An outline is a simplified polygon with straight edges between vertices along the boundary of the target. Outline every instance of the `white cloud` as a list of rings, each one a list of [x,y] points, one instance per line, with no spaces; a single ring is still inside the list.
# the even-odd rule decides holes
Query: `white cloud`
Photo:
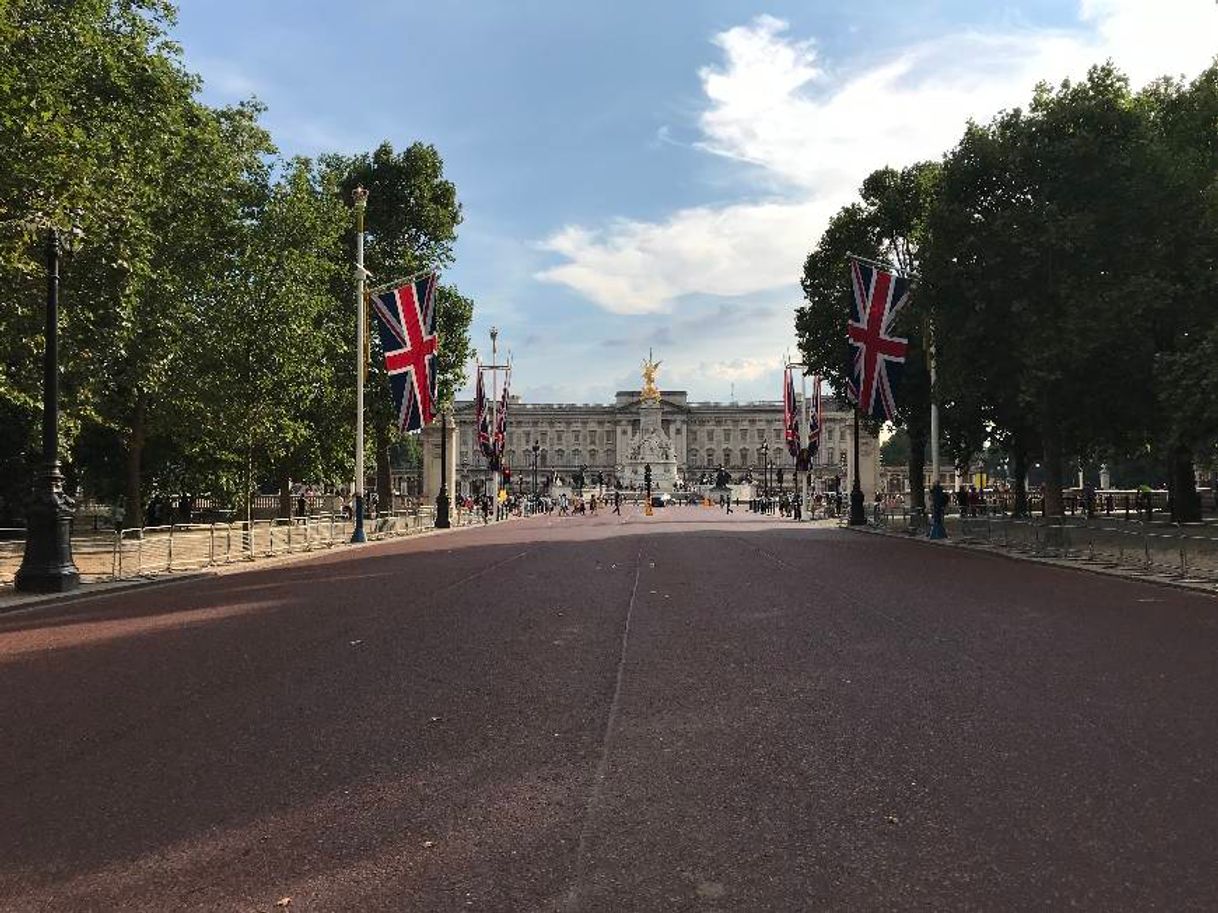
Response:
[[[1026,104],[1035,82],[1081,76],[1089,65],[1111,58],[1139,84],[1159,74],[1194,73],[1209,63],[1218,47],[1218,6],[1208,0],[1081,0],[1078,26],[1070,30],[1024,29],[958,32],[906,47],[865,65],[823,65],[813,41],[790,37],[786,23],[767,15],[714,37],[724,60],[699,72],[708,104],[700,118],[700,149],[751,165],[752,194],[765,193],[764,201],[745,199],[727,206],[683,209],[658,222],[618,220],[601,229],[567,225],[540,245],[564,260],[537,274],[540,279],[568,286],[607,310],[619,313],[663,312],[687,294],[742,295],[788,286],[794,293],[801,262],[832,213],[855,193],[862,178],[875,168],[937,157],[958,139],[968,117],[984,120],[1003,108]]]
[[[713,362],[700,362],[693,373],[697,375],[722,379],[735,382],[757,380],[776,371],[777,359],[746,358],[738,357],[732,359]]]
[[[775,276],[786,282],[796,282],[803,257],[814,238],[811,230],[831,213],[831,206],[822,200],[796,203],[770,202],[713,208],[701,207],[678,211],[665,224],[619,220],[604,231],[595,232],[577,227],[567,227],[542,243],[543,249],[563,255],[567,262],[539,273],[541,279],[567,285],[609,311],[628,315],[668,311],[676,298],[693,292],[732,297],[774,285]]]

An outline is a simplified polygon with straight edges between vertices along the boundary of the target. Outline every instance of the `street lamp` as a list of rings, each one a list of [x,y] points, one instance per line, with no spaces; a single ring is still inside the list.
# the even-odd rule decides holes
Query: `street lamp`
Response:
[[[536,514],[539,501],[538,496],[538,468],[540,448],[539,442],[535,439],[532,444],[531,448],[533,463],[532,484],[533,510]]]
[[[43,421],[43,468],[34,481],[31,501],[28,508],[26,540],[22,564],[14,577],[15,590],[27,592],[66,592],[79,587],[79,573],[72,559],[70,535],[74,502],[64,493],[58,453],[58,351],[57,342],[59,263],[62,242],[58,230],[51,227],[47,236],[46,255],[48,276],[45,335]],[[79,237],[79,231],[74,228],[70,236],[73,240]]]
[[[763,512],[768,513],[769,497],[769,443],[766,439],[762,444],[760,448],[763,462]]]

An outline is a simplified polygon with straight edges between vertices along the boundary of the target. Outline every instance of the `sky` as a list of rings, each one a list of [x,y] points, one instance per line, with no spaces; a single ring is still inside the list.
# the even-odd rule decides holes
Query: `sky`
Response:
[[[660,384],[701,401],[779,399],[783,355],[795,352],[793,321],[804,259],[833,212],[853,199],[863,178],[875,168],[939,157],[957,142],[968,119],[987,120],[1002,109],[1025,105],[1036,83],[1080,77],[1090,65],[1111,59],[1139,86],[1160,75],[1194,76],[1218,55],[1218,5],[1212,0],[886,0],[771,0],[344,0],[182,0],[175,34],[212,105],[256,97],[268,107],[264,120],[284,155],[367,151],[388,139],[397,149],[417,140],[435,144],[464,207],[454,265],[442,278],[475,300],[474,344],[488,361],[490,326],[513,359],[513,390],[530,402],[609,402],[618,389],[635,389],[649,347],[661,361]]]

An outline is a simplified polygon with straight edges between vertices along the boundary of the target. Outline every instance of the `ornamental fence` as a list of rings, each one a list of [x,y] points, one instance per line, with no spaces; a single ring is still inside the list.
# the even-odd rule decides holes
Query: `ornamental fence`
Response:
[[[1212,523],[1174,524],[1133,519],[1126,521],[1114,515],[1017,518],[1006,514],[978,512],[976,516],[951,515],[944,518],[948,537],[960,543],[978,545],[1038,557],[1076,561],[1129,572],[1199,583],[1218,584],[1218,528]],[[924,513],[902,507],[892,508],[881,506],[874,507],[868,522],[873,526],[914,535],[926,535],[929,520]]]
[[[153,526],[118,530],[85,530],[72,535],[73,558],[84,582],[99,582],[138,578],[252,561],[269,557],[325,549],[350,541],[354,521],[341,515],[319,514],[306,517],[246,522]],[[370,541],[412,535],[434,528],[434,508],[430,506],[384,514],[365,520],[365,534]],[[3,530],[14,537],[0,539],[0,584],[11,584],[24,554],[24,530]],[[451,517],[454,527],[482,523],[481,516],[455,509]]]

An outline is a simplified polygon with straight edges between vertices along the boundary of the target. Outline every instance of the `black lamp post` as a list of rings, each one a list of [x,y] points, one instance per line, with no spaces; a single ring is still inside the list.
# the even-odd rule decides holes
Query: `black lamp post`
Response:
[[[859,410],[857,404],[854,413],[854,432],[853,449],[854,463],[853,482],[850,497],[850,508],[849,525],[866,525],[866,518],[864,508],[864,495],[861,487],[860,454],[860,421]]]
[[[532,490],[534,514],[536,512],[539,501],[538,492],[538,468],[540,448],[539,442],[535,439],[532,444],[531,448],[533,463]]]
[[[763,461],[763,490],[762,509],[764,513],[768,513],[769,501],[769,445],[768,440],[763,442],[760,449]]]
[[[34,480],[32,496],[27,513],[27,529],[23,561],[15,576],[15,590],[26,592],[66,592],[79,587],[79,573],[72,559],[70,534],[74,503],[63,491],[63,481],[58,456],[58,358],[57,339],[60,239],[58,231],[52,228],[48,235],[46,253],[48,274],[44,365],[43,446],[43,468]]]
[[[436,500],[435,528],[446,529],[451,527],[449,510],[450,500],[448,493],[447,461],[447,443],[448,413],[446,408],[441,410],[441,437],[440,448],[441,478],[439,491]]]

